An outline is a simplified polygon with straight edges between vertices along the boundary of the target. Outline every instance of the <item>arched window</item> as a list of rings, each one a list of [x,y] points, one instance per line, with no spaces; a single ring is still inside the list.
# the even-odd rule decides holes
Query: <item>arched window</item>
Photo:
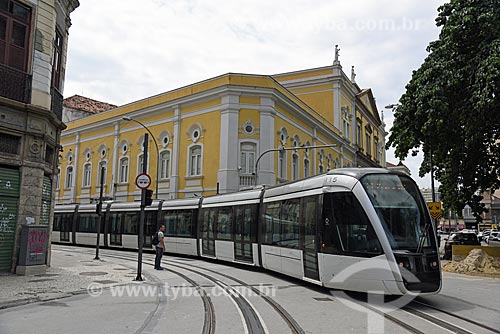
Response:
[[[119,182],[122,183],[126,183],[128,182],[129,166],[129,159],[128,157],[124,157],[120,159],[119,170]]]
[[[100,161],[99,164],[98,177],[97,182],[97,186],[100,186],[101,182],[101,175],[102,169],[104,166],[104,185],[106,184],[107,172],[107,162],[105,161]]]
[[[250,175],[250,174],[254,173],[255,162],[256,148],[256,144],[252,143],[244,142],[246,143],[241,143],[240,152],[240,169],[241,167],[240,173],[242,174],[246,174]]]
[[[286,179],[286,151],[282,150],[280,152],[279,150],[278,165],[278,178],[281,179]]]
[[[91,163],[85,163],[84,166],[83,170],[83,174],[82,187],[90,187],[91,185],[92,166]]]
[[[58,172],[56,176],[56,189],[60,189],[60,179],[61,169],[62,168],[58,167]]]
[[[292,178],[293,180],[297,180],[299,177],[299,157],[295,152],[292,156]]]
[[[199,145],[195,145],[189,148],[189,176],[201,176],[202,174],[202,147]]]
[[[142,153],[138,155],[137,166],[137,175],[143,173],[144,161],[144,154]]]
[[[305,158],[307,159],[304,159],[304,177],[306,177],[306,178],[310,176],[310,163],[309,159]]]
[[[65,188],[70,188],[72,187],[73,175],[73,166],[68,166],[66,170]]]
[[[163,179],[169,178],[170,174],[170,166],[171,156],[170,151],[162,151],[160,155],[160,178]]]

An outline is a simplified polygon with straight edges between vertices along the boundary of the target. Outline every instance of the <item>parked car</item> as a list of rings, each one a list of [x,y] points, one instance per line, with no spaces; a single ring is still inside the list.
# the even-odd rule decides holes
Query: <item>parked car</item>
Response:
[[[488,245],[491,240],[500,241],[500,232],[498,232],[494,231],[490,233],[489,236],[488,235],[485,239],[485,241]]]
[[[480,245],[480,243],[475,233],[463,232],[457,232],[459,233],[452,234],[448,240],[446,240],[445,247],[445,253],[444,258],[448,260],[452,258],[452,245]]]

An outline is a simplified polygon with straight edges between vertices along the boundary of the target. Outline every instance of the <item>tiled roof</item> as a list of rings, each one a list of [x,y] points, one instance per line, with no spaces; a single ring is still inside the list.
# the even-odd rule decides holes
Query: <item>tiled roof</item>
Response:
[[[102,102],[78,95],[75,95],[70,97],[63,100],[63,106],[68,108],[80,110],[88,112],[95,114],[109,110],[117,107],[118,106],[103,102]]]

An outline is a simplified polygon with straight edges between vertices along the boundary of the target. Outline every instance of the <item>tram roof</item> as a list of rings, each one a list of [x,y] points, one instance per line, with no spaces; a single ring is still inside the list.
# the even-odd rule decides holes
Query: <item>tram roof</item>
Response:
[[[390,174],[407,175],[401,172],[387,169],[385,168],[341,168],[337,169],[334,169],[327,172],[327,175],[345,175],[350,176],[359,180],[366,175],[371,174]]]
[[[253,189],[236,192],[232,193],[228,193],[211,196],[203,198],[202,207],[213,206],[252,204],[259,203],[260,199],[260,195],[262,191],[262,187],[258,189]]]
[[[273,186],[266,189],[264,196],[266,198],[281,196],[285,195],[299,197],[306,192],[310,195],[321,193],[324,186],[332,186],[343,187],[347,189],[352,189],[357,182],[359,180],[366,175],[373,174],[390,174],[407,175],[403,173],[382,168],[341,168],[337,169],[331,170],[324,174],[314,176],[307,178]],[[332,184],[330,176],[339,176]]]

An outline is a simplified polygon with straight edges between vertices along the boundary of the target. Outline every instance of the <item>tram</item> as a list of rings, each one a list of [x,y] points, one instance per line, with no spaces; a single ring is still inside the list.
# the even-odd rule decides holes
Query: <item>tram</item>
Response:
[[[280,185],[206,197],[157,201],[145,209],[144,247],[151,247],[151,237],[161,223],[166,225],[165,242],[167,253],[188,255],[261,267],[329,288],[365,292],[375,292],[393,295],[438,293],[441,288],[441,274],[435,226],[430,218],[427,207],[415,182],[405,174],[378,168],[340,168],[324,174]],[[56,205],[54,216],[52,242],[80,245],[95,245],[98,219],[95,204]],[[107,204],[103,210],[101,229],[101,247],[137,249],[140,203],[113,202]]]

